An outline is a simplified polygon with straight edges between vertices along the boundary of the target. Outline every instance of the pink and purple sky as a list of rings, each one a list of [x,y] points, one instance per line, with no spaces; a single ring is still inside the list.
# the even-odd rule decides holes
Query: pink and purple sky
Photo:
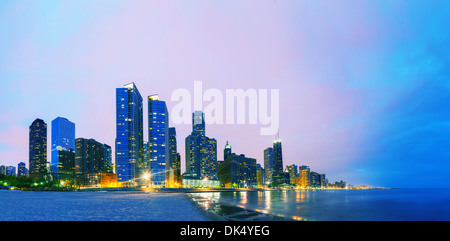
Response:
[[[283,142],[284,164],[308,165],[314,171],[325,174],[331,182],[343,180],[350,184],[395,187],[450,187],[446,181],[450,173],[450,82],[449,77],[450,5],[449,1],[356,0],[313,1],[309,0],[187,1],[116,1],[112,0],[86,1],[7,1],[0,2],[0,165],[17,165],[18,161],[28,163],[28,126],[38,117],[48,124],[48,146],[50,146],[50,122],[60,115],[76,123],[76,137],[93,138],[114,147],[115,129],[115,88],[134,81],[145,100],[148,95],[157,94],[167,102],[169,112],[176,103],[170,100],[172,92],[179,87],[193,91],[194,80],[203,81],[203,88],[228,89],[280,89],[280,136]],[[263,166],[263,150],[272,145],[273,136],[260,136],[261,125],[241,125],[207,125],[206,135],[218,139],[218,160],[223,159],[223,148],[228,140],[235,153],[253,157]],[[178,146],[184,172],[184,139],[191,131],[191,125],[173,125],[177,128]],[[147,140],[147,116],[144,120],[144,140]],[[144,115],[148,104],[144,102]]]

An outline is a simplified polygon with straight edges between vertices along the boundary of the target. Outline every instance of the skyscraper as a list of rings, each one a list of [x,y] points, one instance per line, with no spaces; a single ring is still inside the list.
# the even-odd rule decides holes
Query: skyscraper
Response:
[[[78,138],[76,139],[75,160],[75,171],[77,180],[84,185],[89,185],[89,180],[87,174],[97,174],[103,172],[112,173],[111,152],[111,147],[105,144],[100,143],[93,139]]]
[[[298,183],[298,175],[299,177],[298,170],[298,166],[294,164],[286,166],[286,168],[289,174],[289,178],[290,184],[297,185]]]
[[[217,142],[214,138],[210,138],[205,136],[205,123],[204,116],[203,112],[199,111],[195,111],[193,114],[193,129],[192,134],[185,138],[186,162],[186,173],[194,177],[201,178],[206,177],[210,179],[217,179]]]
[[[311,179],[310,181],[310,185],[311,187],[320,188],[322,186],[321,183],[321,174],[320,174],[316,172],[311,171],[310,174]]]
[[[181,184],[181,170],[179,157],[179,153],[177,153],[177,144],[176,131],[175,127],[170,127],[169,130],[169,161],[167,166],[168,168],[167,176],[168,174],[167,183],[166,187],[179,187]]]
[[[158,95],[148,96],[148,122],[149,152],[151,185],[164,186],[166,181],[166,172],[170,167],[168,166],[169,158],[169,117],[165,101],[160,100]]]
[[[52,174],[55,179],[69,179],[73,178],[75,167],[75,124],[66,118],[61,117],[57,117],[52,121],[51,158],[51,168]],[[63,173],[63,177],[59,175]]]
[[[281,140],[277,138],[278,139],[273,142],[273,165],[272,182],[276,185],[282,184],[285,183],[284,178],[283,166],[282,151],[282,145]]]
[[[193,114],[193,129],[192,133],[196,135],[203,136],[205,136],[205,120],[204,113],[201,111],[195,111]]]
[[[273,148],[271,147],[269,147],[264,150],[264,166],[266,177],[266,181],[270,181],[270,183],[272,179],[273,165]]]
[[[135,178],[139,178],[139,172],[146,166],[143,156],[143,99],[134,83],[130,83],[120,88],[116,88],[116,137],[115,144],[117,181],[126,185],[135,185]]]
[[[29,169],[30,176],[38,179],[42,179],[46,173],[47,153],[47,125],[44,121],[40,119],[36,119],[29,127],[29,165],[30,171]]]
[[[229,155],[227,155],[226,159],[219,165],[218,170],[218,176],[222,185],[228,188],[237,186],[238,187],[252,187],[257,185],[257,166],[256,159],[247,157],[243,154],[237,156],[234,152]],[[231,151],[231,147],[227,144],[225,148]]]
[[[232,152],[231,147],[228,143],[228,142],[227,140],[224,150],[224,160],[223,158],[224,162],[230,155],[231,157]]]
[[[300,187],[306,188],[307,187],[311,186],[311,174],[309,166],[308,166],[303,165],[299,167],[299,183]]]

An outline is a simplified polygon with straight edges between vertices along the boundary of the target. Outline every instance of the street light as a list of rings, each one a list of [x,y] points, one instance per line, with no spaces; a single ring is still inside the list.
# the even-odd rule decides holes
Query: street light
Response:
[[[150,178],[150,174],[149,173],[145,173],[143,176],[143,177],[145,180],[149,180]]]
[[[150,187],[150,177],[151,177],[150,173],[147,172],[143,174],[143,176],[144,180],[148,180],[148,187]]]

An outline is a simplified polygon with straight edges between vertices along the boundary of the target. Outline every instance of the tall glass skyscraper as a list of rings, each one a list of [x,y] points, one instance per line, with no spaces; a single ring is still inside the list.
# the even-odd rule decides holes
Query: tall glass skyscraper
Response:
[[[210,138],[205,136],[205,124],[204,116],[203,112],[199,111],[195,111],[193,115],[193,130],[191,134],[185,140],[186,169],[186,173],[194,177],[201,178],[206,177],[210,179],[217,179],[217,142],[214,138]]]
[[[64,174],[64,178],[72,178],[74,174],[75,166],[75,124],[66,118],[61,117],[57,117],[51,122],[52,127],[51,152],[51,170],[53,175],[55,179],[64,179],[60,174]]]
[[[135,178],[139,178],[141,173],[146,165],[143,155],[143,99],[134,83],[130,83],[120,88],[116,88],[116,141],[115,139],[116,165],[117,181],[126,185],[135,186]]]
[[[166,181],[166,172],[170,167],[167,165],[169,161],[169,117],[165,101],[160,100],[158,95],[148,96],[148,121],[149,153],[151,181],[152,185],[160,186],[164,186]]]
[[[36,119],[29,127],[29,168],[30,168],[29,172],[31,176],[40,179],[42,179],[46,173],[47,153],[47,125],[44,121],[40,119]]]

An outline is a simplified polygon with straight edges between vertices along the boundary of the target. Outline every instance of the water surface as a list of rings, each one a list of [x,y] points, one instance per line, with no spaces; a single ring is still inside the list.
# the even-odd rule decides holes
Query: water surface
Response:
[[[352,190],[297,190],[265,191],[231,192],[218,192],[191,194],[198,198],[202,198],[212,203],[219,203],[236,206],[269,214],[290,218],[297,220],[340,221],[419,221],[450,220],[450,189],[380,189],[358,190]]]
[[[0,221],[114,221],[206,221],[208,220],[195,204],[190,201],[184,193],[156,193],[134,192],[46,192],[0,190]]]

